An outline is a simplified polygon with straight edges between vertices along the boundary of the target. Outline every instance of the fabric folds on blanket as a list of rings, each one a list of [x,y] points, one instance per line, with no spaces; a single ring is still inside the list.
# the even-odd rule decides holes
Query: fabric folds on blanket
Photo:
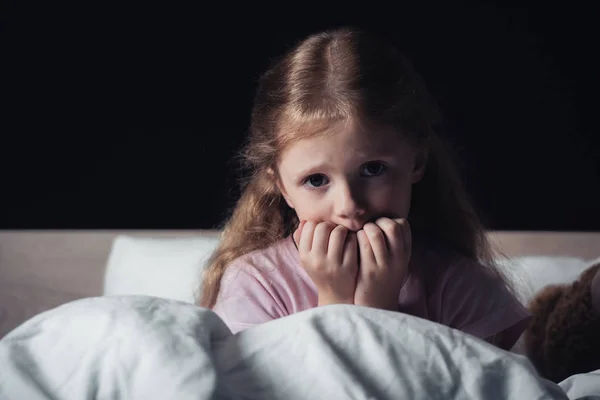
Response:
[[[0,341],[0,399],[236,399],[416,399],[565,399],[600,393],[600,380],[591,374],[573,377],[565,384],[566,392],[559,386],[540,378],[526,358],[498,349],[479,339],[431,322],[403,314],[354,306],[340,305],[316,308],[251,328],[234,335],[213,311],[182,302],[143,296],[93,298],[75,301],[39,315],[24,323]]]

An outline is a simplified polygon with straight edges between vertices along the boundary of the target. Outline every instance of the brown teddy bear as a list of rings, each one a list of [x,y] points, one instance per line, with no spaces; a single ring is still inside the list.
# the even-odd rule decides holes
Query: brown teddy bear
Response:
[[[525,333],[525,347],[527,355],[537,369],[541,376],[558,383],[572,375],[588,372],[600,369],[600,261],[585,270],[574,283],[563,285],[549,285],[536,294],[529,304],[529,309],[533,316],[532,321]]]

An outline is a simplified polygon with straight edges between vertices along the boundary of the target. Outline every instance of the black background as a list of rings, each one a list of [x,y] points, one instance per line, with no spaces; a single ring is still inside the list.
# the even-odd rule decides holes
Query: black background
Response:
[[[17,2],[8,3],[2,17],[3,113],[1,126],[1,228],[19,229],[210,229],[221,222],[238,195],[231,159],[240,146],[247,129],[256,80],[270,60],[310,32],[350,23],[389,35],[412,60],[439,101],[446,119],[445,127],[454,144],[467,187],[490,228],[504,230],[600,230],[598,177],[597,78],[597,27],[592,6],[520,2],[518,9],[499,2],[423,2],[379,4],[369,2],[334,4],[284,3],[262,7],[212,3],[193,8],[141,6],[135,9],[47,4],[41,7],[19,8]]]

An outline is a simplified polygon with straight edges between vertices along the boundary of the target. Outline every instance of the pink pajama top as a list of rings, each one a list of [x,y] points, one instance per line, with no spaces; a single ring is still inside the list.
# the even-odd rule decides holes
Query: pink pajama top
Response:
[[[512,347],[527,326],[531,317],[527,310],[498,279],[493,277],[475,261],[471,260],[432,240],[416,242],[413,238],[413,245],[409,276],[398,297],[399,311],[448,326],[489,341],[498,335],[499,340],[493,340],[497,346],[508,350]],[[243,255],[229,265],[222,279],[221,288],[213,309],[235,333],[255,325],[316,307],[318,303],[317,289],[301,265],[298,251],[291,236],[266,248]]]

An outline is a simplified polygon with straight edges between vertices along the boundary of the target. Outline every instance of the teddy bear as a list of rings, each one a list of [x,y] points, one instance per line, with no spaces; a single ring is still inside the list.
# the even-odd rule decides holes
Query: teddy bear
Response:
[[[541,376],[556,383],[560,382],[572,375],[594,371],[600,369],[600,260],[581,273],[576,281],[571,284],[550,285],[540,290],[527,305],[533,319],[524,334],[526,354]]]

